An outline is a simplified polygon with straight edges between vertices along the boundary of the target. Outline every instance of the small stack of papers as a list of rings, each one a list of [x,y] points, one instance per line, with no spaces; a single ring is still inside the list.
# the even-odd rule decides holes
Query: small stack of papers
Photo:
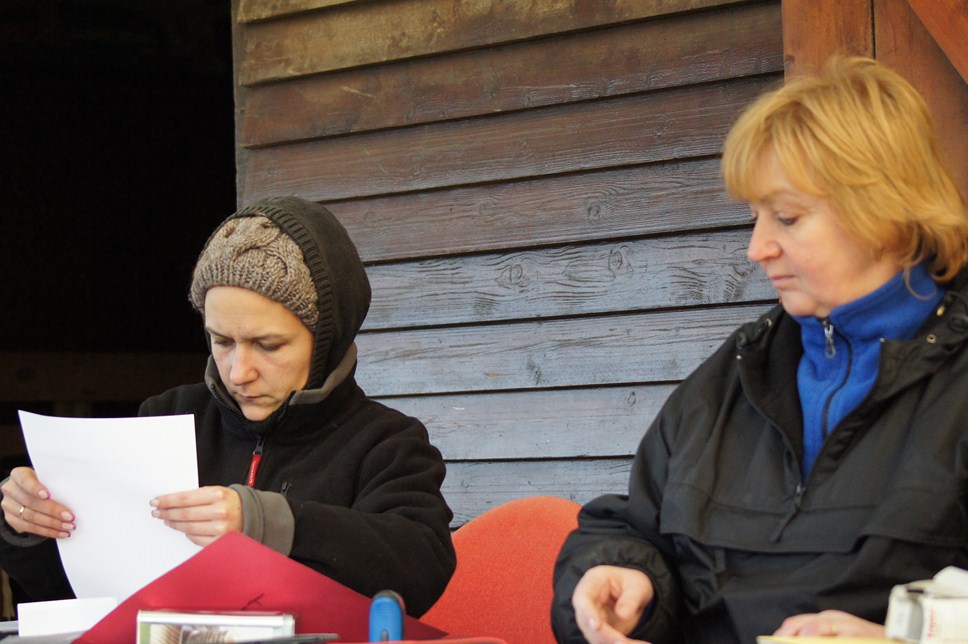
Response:
[[[173,611],[139,610],[137,618],[137,644],[181,644],[185,642],[239,642],[270,639],[285,636],[292,636],[295,632],[294,615],[280,612],[220,612],[198,611],[181,612]]]

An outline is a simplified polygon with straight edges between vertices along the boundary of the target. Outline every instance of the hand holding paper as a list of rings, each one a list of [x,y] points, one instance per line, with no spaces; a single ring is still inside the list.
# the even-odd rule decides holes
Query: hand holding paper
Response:
[[[218,537],[232,530],[239,531],[243,529],[242,503],[238,493],[229,488],[220,486],[211,486],[178,493],[163,495],[152,500],[152,516],[163,519],[166,525],[178,531],[185,533],[192,542],[203,547]]]
[[[76,528],[69,538],[59,539],[58,546],[67,576],[77,597],[114,597],[121,601],[146,584],[198,552],[199,547],[152,515],[149,501],[163,493],[198,488],[193,416],[93,419],[48,417],[22,412],[20,416],[29,455],[39,478],[52,497],[74,512]]]
[[[4,483],[2,487],[4,518],[9,525],[20,533],[25,533],[52,538],[67,538],[76,527],[73,513],[70,509],[51,498],[49,490],[39,481],[34,470],[27,467],[17,467],[12,470],[10,476]]]

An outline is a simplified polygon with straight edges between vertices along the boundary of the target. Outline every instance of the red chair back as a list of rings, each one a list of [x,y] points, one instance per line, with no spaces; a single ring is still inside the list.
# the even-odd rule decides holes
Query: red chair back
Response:
[[[456,571],[442,597],[420,620],[454,635],[495,637],[512,644],[555,644],[550,625],[553,567],[559,551],[568,533],[576,527],[579,504],[567,499],[549,496],[535,496],[507,502],[474,518],[454,532],[453,537],[457,558]]]

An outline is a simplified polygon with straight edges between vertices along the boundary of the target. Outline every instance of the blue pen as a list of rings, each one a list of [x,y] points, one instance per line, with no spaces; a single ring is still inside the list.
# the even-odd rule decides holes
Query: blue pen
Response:
[[[391,590],[384,590],[375,595],[371,603],[369,618],[369,642],[398,641],[404,639],[404,619],[405,611],[403,599],[399,594]]]

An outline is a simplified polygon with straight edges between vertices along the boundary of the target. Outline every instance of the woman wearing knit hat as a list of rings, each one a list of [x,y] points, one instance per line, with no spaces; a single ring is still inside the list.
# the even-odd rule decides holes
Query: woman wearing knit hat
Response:
[[[200,489],[164,495],[152,500],[154,515],[201,546],[235,529],[368,596],[390,587],[403,595],[408,612],[417,616],[426,611],[443,591],[456,565],[448,524],[453,516],[439,490],[446,468],[421,423],[368,398],[355,381],[356,351],[354,340],[369,308],[370,286],[357,250],[342,226],[323,206],[297,198],[268,198],[233,214],[216,229],[196,262],[189,300],[202,314],[211,353],[204,383],[179,387],[143,402],[140,415],[191,414],[195,415]],[[68,537],[74,526],[72,512],[54,501],[29,468],[18,468],[2,486],[3,496],[16,501],[17,509],[4,502],[0,546],[7,571],[35,601],[74,596],[59,561],[54,538]]]

